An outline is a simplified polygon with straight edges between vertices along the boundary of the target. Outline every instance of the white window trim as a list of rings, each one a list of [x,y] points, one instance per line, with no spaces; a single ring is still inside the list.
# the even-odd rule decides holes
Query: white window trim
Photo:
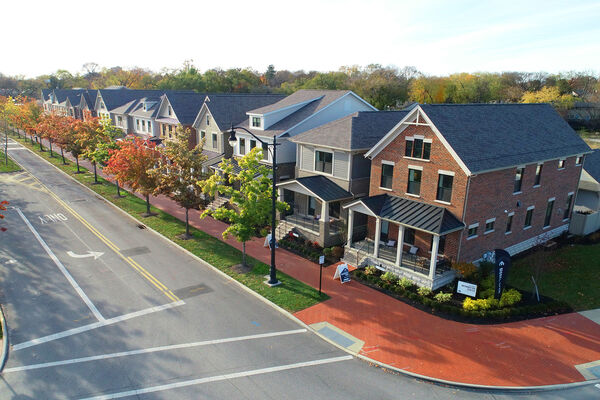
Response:
[[[423,171],[423,167],[422,166],[408,165],[408,169],[413,169]]]
[[[582,162],[577,163],[577,159],[580,158],[582,161],[583,159],[583,154],[580,154],[576,156],[575,161],[575,166],[581,166],[582,164]]]
[[[438,170],[438,175],[442,175],[455,176],[455,172],[451,171],[443,170]]]
[[[316,148],[314,149],[313,158],[313,172],[324,175],[333,177],[334,175],[333,174],[335,170],[335,152],[332,150],[324,149],[320,148]],[[316,152],[318,151],[326,153],[331,153],[332,155],[332,172],[328,173],[316,170]]]
[[[572,197],[570,205],[569,209],[570,207],[570,210],[573,206],[573,203],[572,205],[574,198],[574,192],[570,192],[568,193],[567,194],[567,199],[569,196],[573,196]],[[570,218],[566,218],[561,221],[566,222],[570,220]]]
[[[535,209],[535,206],[533,205],[531,206],[530,206],[525,210],[527,211]]]
[[[485,225],[486,223],[486,227],[488,223],[493,222],[494,222],[494,228],[490,230],[485,230],[485,226],[484,229],[484,235],[487,234],[491,233],[495,231],[495,223],[496,219],[495,217],[493,218],[487,219]]]
[[[392,175],[392,188],[387,188],[380,186],[381,184],[381,176],[380,178],[380,182],[379,189],[387,191],[393,191],[393,173]],[[390,165],[393,167],[395,167],[395,163],[391,161],[388,161],[382,160],[382,165]]]
[[[434,203],[435,202],[446,205],[450,205],[453,203],[449,202],[448,202],[440,200],[434,199]]]
[[[561,160],[563,163],[563,167],[559,167],[556,169],[560,170],[564,170],[565,168],[566,163],[566,159],[565,158],[561,158],[558,160],[558,164],[560,164]]]
[[[395,166],[395,162],[391,161],[382,160],[381,163],[384,164],[388,165]]]
[[[513,217],[513,220],[511,224],[511,230],[509,231],[505,231],[505,235],[508,235],[512,233],[512,229],[514,222],[514,218],[515,212],[511,212],[507,214],[507,218]]]
[[[468,226],[467,231],[467,236],[466,240],[471,240],[476,238],[480,235],[478,233],[470,237],[468,231],[473,228],[477,228],[479,227],[479,223],[477,222],[478,223],[474,223]]]
[[[417,198],[419,198],[422,196],[406,192],[405,195]]]

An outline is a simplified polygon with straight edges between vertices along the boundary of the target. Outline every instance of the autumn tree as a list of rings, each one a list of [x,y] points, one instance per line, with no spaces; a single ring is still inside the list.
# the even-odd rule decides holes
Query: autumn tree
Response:
[[[529,92],[524,93],[521,99],[521,103],[550,103],[558,108],[570,108],[574,105],[575,101],[575,97],[570,94],[560,94],[558,87],[545,87],[537,91]]]
[[[270,168],[260,162],[263,158],[263,148],[256,147],[248,154],[237,160],[240,168],[235,170],[231,159],[224,159],[219,166],[223,174],[214,174],[201,184],[204,192],[212,196],[218,193],[229,198],[232,208],[222,206],[213,211],[205,210],[201,217],[205,217],[212,214],[216,219],[227,219],[231,223],[223,233],[223,239],[232,236],[242,243],[243,254],[242,265],[246,266],[246,242],[252,238],[258,229],[267,225],[272,211],[271,195],[272,181]],[[278,211],[283,212],[290,207],[285,203],[277,200],[276,207]]]
[[[80,170],[79,159],[85,150],[78,138],[79,133],[85,129],[86,129],[85,121],[75,119],[71,119],[69,124],[65,133],[63,139],[65,143],[65,149],[75,158],[76,162],[77,171],[74,173],[78,174],[83,172]]]
[[[150,172],[154,168],[159,164],[161,156],[154,143],[135,137],[117,142],[118,148],[109,151],[110,157],[104,171],[105,172],[114,176],[117,181],[122,185],[127,184],[134,192],[138,192],[145,196],[146,202],[146,213],[142,216],[147,217],[152,215],[150,208],[150,201],[149,197],[158,186],[158,179],[156,175]]]
[[[80,130],[77,133],[76,140],[83,150],[82,155],[84,158],[92,162],[94,173],[94,184],[101,184],[97,179],[97,164],[104,165],[109,158],[109,151],[112,143],[121,132],[118,128],[114,128],[109,120],[101,120],[98,118],[92,118],[82,122],[79,126]]]
[[[190,151],[189,142],[192,131],[188,128],[183,128],[179,126],[176,131],[176,139],[167,142],[165,147],[159,151],[165,156],[160,158],[157,168],[151,170],[150,174],[157,178],[157,186],[153,193],[167,195],[185,209],[185,233],[179,237],[188,240],[191,236],[189,230],[189,210],[199,206],[204,203],[206,197],[202,192],[200,185],[207,178],[207,174],[203,173],[203,164],[208,159],[202,152],[204,141],[201,142]]]

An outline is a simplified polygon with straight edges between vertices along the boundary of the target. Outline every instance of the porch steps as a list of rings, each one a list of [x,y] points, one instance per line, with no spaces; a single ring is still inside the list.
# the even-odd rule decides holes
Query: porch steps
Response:
[[[279,220],[279,222],[276,230],[275,231],[275,237],[276,241],[278,241],[289,234],[289,233],[294,227],[294,225],[293,225],[288,222],[284,220]]]
[[[214,211],[219,208],[225,205],[225,204],[230,200],[224,197],[218,197],[210,203],[207,207],[208,210]]]

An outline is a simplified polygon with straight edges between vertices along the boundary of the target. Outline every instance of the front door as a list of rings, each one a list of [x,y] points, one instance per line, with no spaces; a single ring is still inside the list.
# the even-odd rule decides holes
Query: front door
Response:
[[[388,242],[389,223],[388,221],[381,221],[381,230],[380,241],[384,243]]]
[[[308,196],[308,208],[307,215],[309,215],[314,217],[315,216],[316,204],[316,199],[312,196]]]

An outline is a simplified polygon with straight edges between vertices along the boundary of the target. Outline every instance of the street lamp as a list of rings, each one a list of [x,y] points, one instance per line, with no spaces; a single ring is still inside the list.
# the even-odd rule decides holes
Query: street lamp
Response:
[[[276,244],[275,237],[276,215],[276,201],[277,197],[276,192],[276,174],[277,168],[276,149],[279,144],[276,141],[276,136],[273,136],[273,142],[269,143],[262,140],[247,129],[243,127],[230,127],[228,142],[233,148],[237,142],[235,129],[240,129],[246,132],[256,139],[257,141],[261,143],[262,147],[269,146],[273,146],[272,157],[272,213],[270,247],[271,253],[271,260],[269,280],[266,282],[270,286],[275,286],[280,284],[281,282],[277,280],[276,274],[275,257],[275,248]]]

